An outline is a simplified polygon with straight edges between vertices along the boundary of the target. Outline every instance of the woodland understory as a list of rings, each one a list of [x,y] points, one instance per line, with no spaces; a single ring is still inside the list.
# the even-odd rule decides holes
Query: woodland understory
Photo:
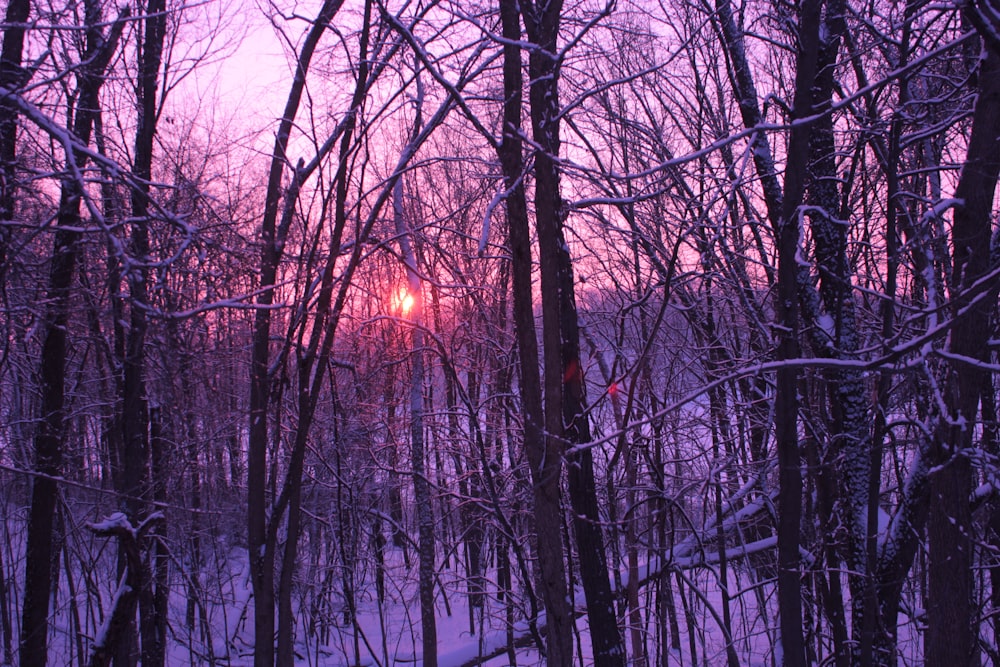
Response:
[[[1000,3],[996,0],[323,0],[292,3],[240,0],[4,0],[0,29],[0,666],[499,665],[1000,666],[1000,231],[995,196],[1000,168]]]

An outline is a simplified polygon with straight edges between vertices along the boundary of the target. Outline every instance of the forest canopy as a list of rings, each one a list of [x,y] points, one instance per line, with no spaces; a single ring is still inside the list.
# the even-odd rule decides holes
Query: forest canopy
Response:
[[[637,665],[1000,665],[1000,355],[997,179],[1000,172],[1000,6],[996,1],[718,0],[312,0],[300,3],[152,0],[5,0],[0,40],[0,665],[250,665]]]

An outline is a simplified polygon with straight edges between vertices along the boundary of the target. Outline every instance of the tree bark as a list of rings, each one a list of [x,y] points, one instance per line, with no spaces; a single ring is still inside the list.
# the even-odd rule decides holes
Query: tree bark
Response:
[[[47,665],[48,617],[52,583],[51,569],[54,517],[58,495],[57,477],[61,475],[65,433],[65,375],[71,288],[79,252],[80,205],[84,186],[72,175],[85,164],[86,158],[82,151],[67,151],[67,174],[62,180],[53,252],[49,272],[40,367],[42,394],[39,425],[34,439],[35,469],[39,474],[33,480],[25,560],[25,593],[21,624],[20,659],[23,665]],[[77,105],[71,130],[81,145],[89,144],[99,104],[99,94],[105,70],[116,48],[123,26],[123,16],[110,27],[106,36],[101,30],[102,20],[100,4],[95,0],[89,0],[85,5],[86,46],[80,71]]]
[[[0,49],[0,87],[11,91],[24,84],[25,74],[22,64],[26,26],[30,12],[30,0],[9,0],[5,13],[2,49]],[[16,106],[0,98],[0,223],[13,219],[16,202],[16,153],[18,112]],[[0,224],[0,287],[5,284],[5,279],[10,231],[6,225]]]
[[[954,320],[947,349],[954,360],[942,387],[948,414],[940,415],[934,446],[935,470],[930,476],[931,509],[928,519],[929,565],[928,596],[928,629],[925,642],[927,664],[979,665],[978,614],[974,598],[974,533],[969,500],[973,487],[972,464],[970,457],[979,398],[985,370],[978,362],[983,362],[998,288],[995,278],[977,290],[973,285],[989,271],[994,194],[1000,173],[1000,50],[987,48],[979,64],[978,88],[967,155],[954,195],[958,202],[953,211],[952,242],[951,310]],[[983,289],[987,298],[971,301]]]
[[[532,267],[531,238],[525,189],[521,138],[522,86],[519,10],[517,0],[500,0],[500,12],[504,38],[504,91],[503,136],[498,150],[507,191],[506,206],[511,262],[513,310],[520,372],[519,390],[522,411],[524,448],[532,474],[535,529],[541,580],[540,585],[547,626],[546,663],[550,667],[567,667],[572,664],[572,615],[567,593],[566,572],[562,544],[560,482],[562,455],[559,443],[545,437],[543,428],[542,395],[538,347],[536,335],[531,280]]]
[[[574,289],[574,273],[563,231],[566,213],[561,196],[558,160],[560,155],[558,82],[559,76],[558,44],[562,7],[562,0],[550,0],[546,3],[522,2],[521,11],[528,37],[535,46],[529,56],[529,96],[533,138],[539,148],[535,155],[535,216],[539,250],[543,328],[544,381],[544,419],[548,452],[576,446],[567,458],[568,483],[580,567],[595,661],[609,667],[625,664],[625,648],[615,613],[598,507],[592,456],[590,424],[585,411],[585,390]]]

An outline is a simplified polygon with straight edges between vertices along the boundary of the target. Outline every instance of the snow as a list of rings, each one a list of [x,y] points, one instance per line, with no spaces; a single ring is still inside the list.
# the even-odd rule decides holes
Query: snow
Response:
[[[296,613],[296,667],[345,667],[357,665],[423,665],[420,645],[416,563],[407,569],[400,550],[388,547],[386,560],[387,600],[381,608],[371,590],[360,595],[358,607],[359,662],[354,661],[355,629],[349,625],[332,625],[329,642],[321,643],[308,632],[309,612],[305,607]],[[246,550],[221,544],[202,580],[211,644],[201,646],[199,636],[189,636],[184,619],[186,602],[184,586],[172,586],[169,604],[173,628],[168,646],[167,667],[216,664],[231,667],[248,667],[252,663],[253,609]],[[495,599],[495,590],[489,592],[482,616],[476,615],[476,633],[469,632],[469,609],[464,592],[465,581],[453,570],[442,570],[441,577],[452,611],[446,614],[440,589],[437,593],[439,667],[461,667],[475,663],[490,667],[504,667],[509,664],[506,649],[508,633],[502,604]],[[703,605],[719,606],[720,594],[712,585],[713,574],[702,565],[714,561],[709,553],[699,566],[695,555],[690,562],[701,569],[689,570],[684,578],[707,591],[706,597],[683,601],[675,589],[678,619],[686,647],[688,633],[693,632],[700,652],[711,665],[724,658],[725,643],[716,619]],[[748,665],[767,665],[767,633],[757,624],[753,588],[738,584],[739,566],[733,561],[730,588],[737,591],[732,598],[746,616],[737,621],[746,636],[737,640]],[[518,665],[528,667],[544,665],[544,660],[531,643],[528,621],[520,617],[509,629],[515,640]],[[117,600],[130,591],[122,579],[103,603],[103,623],[92,631],[94,642],[103,642],[107,636],[110,612]],[[575,651],[579,650],[589,666],[591,651],[583,605],[577,604]],[[128,525],[118,512],[93,525],[116,531]],[[692,605],[690,619],[682,612],[686,605]],[[582,603],[582,592],[577,591],[573,603]],[[671,658],[686,656],[687,648],[683,648]],[[651,570],[648,563],[641,568],[644,577]],[[544,628],[544,613],[535,620]],[[108,550],[109,563],[113,565],[113,550]],[[734,550],[729,550],[730,558],[739,556]],[[335,615],[326,621],[343,621]],[[296,595],[296,605],[304,599]]]
[[[93,644],[95,648],[103,648],[107,646],[107,637],[111,627],[113,616],[109,613],[105,618],[104,622],[95,636]],[[130,594],[133,589],[125,583],[125,577],[123,576],[118,588],[113,598],[109,609],[115,609],[123,596]]]
[[[136,532],[124,513],[120,512],[115,512],[102,521],[88,524],[91,530],[97,533],[112,533],[120,531],[126,531],[134,536]]]
[[[833,318],[827,313],[821,313],[816,321],[817,324],[827,337],[831,340],[835,340],[835,324]]]

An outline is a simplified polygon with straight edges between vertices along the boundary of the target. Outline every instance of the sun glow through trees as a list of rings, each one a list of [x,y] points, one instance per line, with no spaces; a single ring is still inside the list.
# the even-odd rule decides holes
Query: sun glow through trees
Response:
[[[414,297],[406,288],[400,287],[393,294],[391,303],[392,313],[405,317],[408,317],[414,305]]]

